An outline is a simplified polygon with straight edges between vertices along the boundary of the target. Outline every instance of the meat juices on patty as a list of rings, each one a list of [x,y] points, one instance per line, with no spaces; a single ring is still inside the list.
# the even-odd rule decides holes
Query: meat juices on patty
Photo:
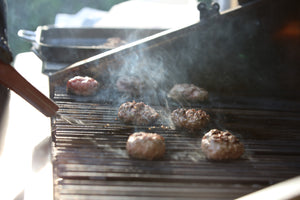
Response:
[[[163,157],[165,153],[165,145],[164,138],[161,136],[155,133],[136,132],[129,136],[129,137],[126,144],[126,149],[128,154],[132,157],[138,159],[142,159],[151,160],[158,159]]]
[[[119,77],[116,83],[117,90],[120,92],[121,92],[133,95],[134,96],[136,96],[140,95],[142,90],[143,90],[144,86],[144,84],[138,77],[134,76],[123,76]]]
[[[184,83],[185,84],[175,84],[168,94],[168,97],[173,99],[176,100],[185,100],[191,102],[196,102],[203,101],[208,99],[208,93],[205,89],[201,88],[198,87],[192,84],[188,84]]]
[[[159,115],[153,108],[148,105],[147,105],[142,102],[138,102],[132,101],[134,102],[128,102],[124,103],[119,107],[118,116],[120,120],[127,124],[142,125],[148,125],[153,123],[158,119]]]
[[[210,117],[205,111],[198,109],[200,110],[192,109],[178,108],[171,113],[171,118],[176,128],[180,128],[187,129],[192,131],[199,130],[206,126],[208,124]]]
[[[67,92],[82,96],[89,96],[95,94],[99,87],[99,85],[98,81],[90,77],[86,76],[85,77],[81,76],[76,76],[67,81]]]
[[[217,129],[212,129],[202,137],[201,148],[204,153],[208,159],[215,160],[227,160],[238,159],[244,152],[244,144],[240,143],[238,138],[227,131],[221,131]]]

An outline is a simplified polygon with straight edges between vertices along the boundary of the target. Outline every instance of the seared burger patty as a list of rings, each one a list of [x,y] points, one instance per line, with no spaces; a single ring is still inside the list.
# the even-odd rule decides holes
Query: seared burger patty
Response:
[[[152,107],[141,102],[136,103],[135,101],[131,102],[128,102],[124,103],[119,107],[118,116],[120,120],[127,124],[144,125],[148,125],[153,123],[158,119],[159,115]]]
[[[121,92],[133,95],[133,96],[137,96],[141,94],[142,89],[144,88],[144,84],[138,77],[134,76],[122,76],[120,77],[119,77],[116,83],[116,86],[118,91]]]
[[[207,133],[203,136],[201,146],[202,151],[203,151],[208,159],[215,160],[223,160],[238,159],[244,152],[244,148],[243,144],[239,142],[239,139],[227,131],[221,131],[217,129],[212,129]]]
[[[165,153],[165,145],[164,138],[161,136],[155,133],[154,133],[137,132],[131,135],[130,135],[127,141],[126,148],[128,154],[132,157],[138,159],[142,159],[151,160],[158,159],[163,157]]]
[[[203,101],[208,99],[208,93],[205,89],[201,88],[198,87],[192,84],[188,84],[184,83],[185,84],[177,84],[172,88],[168,94],[168,97],[173,99],[176,100],[183,100],[191,102],[196,102]]]
[[[87,96],[95,94],[99,87],[99,83],[94,79],[90,77],[84,76],[86,77],[80,76],[76,76],[67,81],[67,91],[74,94],[82,96]]]
[[[182,128],[187,129],[192,131],[201,129],[208,124],[210,118],[208,114],[204,111],[199,109],[200,110],[190,109],[179,108],[175,110],[174,110],[171,115],[171,118],[174,124],[177,128]]]

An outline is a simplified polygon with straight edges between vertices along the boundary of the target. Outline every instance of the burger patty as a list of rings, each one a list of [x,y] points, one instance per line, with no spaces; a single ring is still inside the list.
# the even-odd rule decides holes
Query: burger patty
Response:
[[[171,113],[171,118],[176,128],[180,128],[187,129],[193,131],[202,129],[202,128],[208,124],[210,117],[205,111],[198,109],[200,110],[192,109],[178,108]]]
[[[86,76],[85,77],[81,76],[76,76],[67,81],[67,91],[70,93],[82,96],[87,96],[95,94],[99,87],[99,85],[98,81],[90,77]]]
[[[204,153],[208,159],[215,160],[225,160],[238,159],[244,152],[244,144],[240,143],[238,138],[229,132],[227,131],[221,131],[217,129],[212,129],[202,137],[201,148]]]
[[[144,84],[138,77],[134,76],[120,76],[116,82],[116,86],[118,91],[121,92],[135,96],[139,96],[144,87]]]
[[[124,103],[119,107],[118,114],[119,119],[123,122],[127,124],[144,125],[148,125],[153,123],[158,119],[159,115],[153,108],[148,105],[147,105],[142,102],[138,102],[132,101],[134,102],[128,102]]]
[[[163,157],[165,153],[165,145],[164,138],[161,136],[155,133],[136,132],[129,136],[129,137],[126,144],[126,149],[129,156],[138,159],[142,159],[151,160],[158,159]]]
[[[196,102],[203,101],[208,99],[208,93],[205,89],[201,88],[198,87],[192,84],[188,84],[184,83],[185,84],[178,84],[174,85],[172,89],[169,91],[168,96],[170,98],[174,100],[178,100],[179,101],[183,100],[191,102]]]

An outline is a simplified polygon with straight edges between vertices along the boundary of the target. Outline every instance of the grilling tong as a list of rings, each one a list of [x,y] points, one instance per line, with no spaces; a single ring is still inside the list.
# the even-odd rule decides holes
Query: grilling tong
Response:
[[[6,87],[14,91],[46,116],[49,117],[55,116],[57,111],[59,107],[51,100],[43,94],[33,86],[23,77],[9,64],[12,60],[12,55],[10,51],[7,43],[6,30],[6,2],[0,0],[0,12],[1,10],[0,17],[0,83]]]
[[[9,88],[25,99],[28,102],[36,108],[46,116],[49,117],[55,116],[57,111],[59,107],[51,100],[34,87],[11,66],[1,61],[0,62],[0,83],[6,87]]]

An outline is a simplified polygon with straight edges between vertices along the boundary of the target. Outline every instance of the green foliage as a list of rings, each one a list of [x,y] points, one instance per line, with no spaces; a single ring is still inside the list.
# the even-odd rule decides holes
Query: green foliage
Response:
[[[18,30],[23,29],[30,30],[34,31],[38,26],[43,25],[49,25],[54,23],[56,14],[59,13],[65,13],[74,14],[78,12],[82,7],[89,7],[102,10],[109,10],[114,4],[121,3],[127,0],[83,0],[85,1],[77,0],[35,0],[27,1],[11,0],[7,0],[7,7],[8,5],[7,16],[8,36],[9,44],[14,56],[21,52],[29,51],[32,45],[27,41],[25,41],[18,37],[17,34]]]

